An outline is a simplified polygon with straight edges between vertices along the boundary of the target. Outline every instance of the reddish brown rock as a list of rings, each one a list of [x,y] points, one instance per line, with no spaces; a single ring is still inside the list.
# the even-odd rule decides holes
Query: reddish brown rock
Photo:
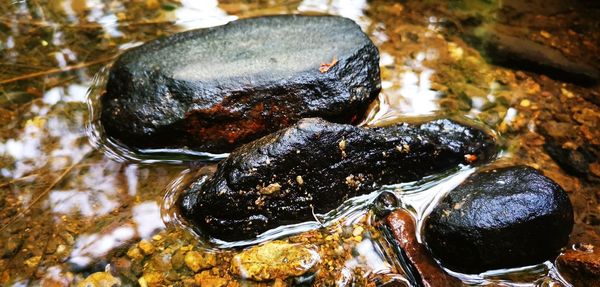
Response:
[[[440,286],[448,287],[457,286],[462,286],[461,281],[449,275],[435,262],[426,248],[416,240],[415,222],[411,214],[404,210],[398,210],[393,212],[386,218],[386,222],[394,238],[394,241],[402,251],[398,256],[402,256],[414,270],[408,270],[407,273],[411,273],[411,271],[417,271],[413,275],[418,282],[425,286],[435,287]]]
[[[562,254],[557,258],[556,263],[561,274],[565,277],[575,286],[600,286],[600,248],[590,244],[580,244],[577,249],[568,250]]]

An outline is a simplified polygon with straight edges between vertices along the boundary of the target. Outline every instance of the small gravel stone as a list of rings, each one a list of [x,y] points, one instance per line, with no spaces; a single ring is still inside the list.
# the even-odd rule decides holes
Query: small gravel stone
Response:
[[[82,281],[77,284],[77,287],[107,287],[120,286],[121,283],[119,279],[114,277],[108,272],[97,272],[92,274],[87,277]]]
[[[191,270],[195,272],[209,268],[210,268],[216,265],[216,257],[214,254],[208,253],[203,254],[197,251],[190,251],[185,254],[184,260],[187,267]]]
[[[143,255],[141,251],[138,247],[135,246],[131,248],[127,251],[127,256],[132,259],[139,260],[143,259],[144,256]]]
[[[209,271],[204,271],[200,273],[195,275],[194,278],[195,279],[197,284],[198,284],[202,287],[222,287],[227,285],[228,284],[228,280],[227,279],[212,275]]]
[[[145,240],[141,240],[138,245],[141,250],[144,254],[148,255],[152,254],[155,250],[155,247],[149,241]]]
[[[292,244],[282,241],[272,241],[261,245],[255,246],[243,251],[232,259],[231,264],[232,271],[243,278],[247,278],[258,281],[272,280],[277,278],[282,279],[299,276],[308,272],[314,267],[320,258],[317,252],[312,248],[299,244]]]

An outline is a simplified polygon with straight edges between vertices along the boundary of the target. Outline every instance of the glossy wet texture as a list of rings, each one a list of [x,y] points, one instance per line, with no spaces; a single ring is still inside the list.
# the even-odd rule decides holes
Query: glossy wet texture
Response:
[[[566,244],[573,227],[573,209],[567,195],[557,184],[534,169],[526,166],[510,166],[476,173],[472,175],[440,201],[425,221],[423,229],[424,238],[433,254],[448,268],[468,273],[477,273],[492,269],[509,268],[515,266],[533,265],[555,257]]]
[[[289,16],[256,17],[209,29],[194,30],[159,39],[123,53],[111,68],[106,87],[106,93],[101,98],[101,123],[107,135],[135,149],[187,149],[196,151],[216,153],[231,152],[235,147],[286,127],[305,117],[321,117],[334,122],[347,123],[358,121],[380,92],[379,61],[377,49],[356,23],[346,18],[326,16]]]
[[[314,220],[314,213],[323,214],[335,209],[349,198],[373,192],[386,185],[415,181],[462,165],[483,164],[494,159],[497,148],[494,137],[480,130],[446,119],[442,119],[413,125],[401,124],[372,128],[357,127],[345,124],[334,124],[318,118],[307,118],[292,126],[252,142],[233,151],[227,159],[220,163],[215,174],[205,182],[202,177],[184,192],[181,206],[183,215],[195,225],[203,235],[227,241],[251,239],[264,232],[280,226]]]
[[[542,170],[568,193],[574,207],[575,225],[569,242],[600,247],[599,166],[598,162],[600,97],[597,86],[577,86],[566,79],[519,71],[519,66],[494,67],[464,40],[469,28],[502,25],[514,36],[559,50],[568,60],[599,68],[598,4],[594,1],[403,1],[274,1],[269,3],[246,1],[69,1],[5,1],[0,4],[0,117],[0,284],[5,285],[74,285],[94,273],[88,282],[118,277],[123,283],[152,285],[237,284],[261,285],[311,283],[315,286],[385,284],[409,285],[409,281],[373,222],[369,203],[375,196],[350,202],[332,214],[319,218],[327,223],[324,228],[309,227],[281,240],[316,247],[320,260],[313,268],[319,272],[259,284],[246,280],[230,270],[231,260],[240,249],[215,249],[185,230],[167,210],[171,198],[162,198],[182,185],[168,186],[190,167],[193,174],[203,165],[189,162],[196,155],[163,155],[156,161],[134,153],[124,154],[103,142],[96,129],[86,130],[88,120],[98,120],[88,112],[86,93],[96,74],[129,47],[180,31],[223,24],[238,18],[283,13],[329,13],[354,19],[379,48],[382,89],[378,104],[371,107],[363,125],[384,125],[438,113],[466,116],[500,133],[505,148],[497,164],[526,164]],[[385,189],[401,198],[399,205],[413,213],[418,225],[441,196],[464,180],[473,169],[461,169],[422,181]],[[449,273],[469,284],[540,285],[553,283],[566,285],[572,276],[561,277],[551,261],[532,267],[473,275]],[[584,273],[594,278],[594,252],[586,252],[581,262],[568,258],[561,261],[563,275]],[[216,260],[193,266],[193,251],[202,254],[217,253]],[[550,156],[543,147],[547,142],[559,147],[561,152]],[[96,100],[104,85],[97,84],[90,97]],[[201,169],[200,174],[211,175],[215,166]],[[577,173],[567,172],[570,166],[577,166]],[[96,83],[104,83],[106,76],[100,76]],[[568,154],[593,155],[574,158]]]

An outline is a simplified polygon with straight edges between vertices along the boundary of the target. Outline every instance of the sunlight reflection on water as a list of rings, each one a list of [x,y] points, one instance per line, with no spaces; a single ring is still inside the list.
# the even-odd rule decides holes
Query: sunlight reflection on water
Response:
[[[178,25],[182,26],[186,30],[191,29],[211,27],[225,24],[236,19],[236,16],[229,15],[218,6],[218,0],[212,0],[196,1],[192,0],[182,0],[181,3],[182,6],[175,10],[176,17]]]

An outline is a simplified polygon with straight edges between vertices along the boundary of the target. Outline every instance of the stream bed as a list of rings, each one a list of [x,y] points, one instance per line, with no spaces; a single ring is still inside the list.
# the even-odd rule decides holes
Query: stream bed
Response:
[[[270,1],[110,0],[0,1],[0,232],[0,286],[280,286],[411,286],[415,285],[381,226],[379,199],[390,193],[398,200],[395,207],[409,211],[417,221],[417,238],[421,240],[420,227],[437,202],[448,192],[481,167],[462,166],[415,182],[386,186],[373,193],[348,199],[340,208],[326,214],[315,214],[315,221],[276,228],[254,240],[238,242],[209,241],[190,229],[181,218],[175,202],[190,181],[211,175],[225,155],[175,150],[133,151],[108,139],[99,126],[99,99],[105,87],[109,67],[119,54],[148,40],[182,31],[219,25],[243,18],[276,14],[339,15],[354,20],[379,49],[382,90],[359,125],[371,127],[438,117],[458,118],[491,131],[498,138],[499,156],[488,168],[522,164],[537,168],[567,191],[574,208],[575,226],[564,252],[586,252],[584,264],[575,268],[568,256],[535,265],[468,275],[445,270],[468,286],[598,286],[600,279],[600,92],[597,72],[600,66],[600,5],[592,1],[528,1],[470,0],[434,1],[338,0]],[[275,251],[284,245],[303,262],[262,262],[245,248],[258,243]]]

